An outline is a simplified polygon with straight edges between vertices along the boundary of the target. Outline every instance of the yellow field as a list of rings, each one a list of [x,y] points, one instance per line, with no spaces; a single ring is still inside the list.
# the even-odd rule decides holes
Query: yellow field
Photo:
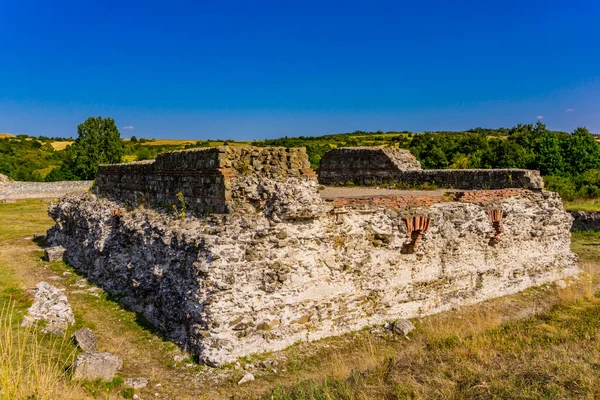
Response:
[[[63,150],[69,145],[70,145],[74,142],[70,141],[59,141],[55,142],[52,142],[51,144],[54,149],[58,151]]]
[[[0,133],[0,138],[13,137],[15,137],[15,135],[8,133]]]
[[[195,144],[198,140],[191,140],[161,139],[157,139],[159,140],[150,141],[140,144],[143,146],[180,146],[182,147],[189,144]],[[233,146],[250,145],[250,142],[236,142],[228,141],[229,145]],[[224,145],[224,141],[209,141],[210,147],[220,146]]]

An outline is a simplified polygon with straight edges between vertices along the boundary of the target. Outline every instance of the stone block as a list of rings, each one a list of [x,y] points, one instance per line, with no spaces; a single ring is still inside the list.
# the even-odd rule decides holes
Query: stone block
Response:
[[[64,247],[60,246],[56,246],[54,247],[50,247],[45,249],[45,260],[49,262],[56,261],[62,261],[66,250]]]
[[[86,352],[95,352],[97,349],[97,340],[94,334],[91,329],[87,328],[82,328],[77,331],[72,335],[72,339],[77,346],[81,349]]]
[[[79,354],[76,358],[72,368],[74,379],[94,380],[99,379],[106,381],[112,380],[119,369],[122,368],[123,362],[122,357],[106,352],[92,352],[88,353]]]

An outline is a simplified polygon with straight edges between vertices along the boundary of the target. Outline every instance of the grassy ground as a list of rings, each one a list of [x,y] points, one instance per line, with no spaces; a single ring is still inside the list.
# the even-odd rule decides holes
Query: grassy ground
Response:
[[[570,202],[565,202],[565,209],[569,210],[588,211],[600,211],[600,199],[577,199]]]
[[[25,200],[10,204],[0,204],[0,309],[11,301],[15,303],[10,329],[20,333],[18,325],[30,301],[23,289],[45,280],[65,290],[76,314],[76,324],[66,335],[82,326],[89,326],[98,337],[100,350],[114,352],[123,356],[125,363],[119,377],[143,376],[151,379],[149,387],[138,392],[142,398],[199,399],[390,399],[415,398],[599,398],[600,393],[600,300],[595,296],[600,256],[600,234],[590,232],[578,233],[573,236],[573,249],[581,256],[581,264],[586,273],[582,279],[564,289],[550,285],[443,314],[414,321],[417,327],[408,340],[394,336],[381,329],[370,329],[309,344],[301,343],[281,352],[244,358],[240,362],[241,366],[276,360],[278,365],[252,368],[256,380],[242,386],[235,385],[245,371],[233,367],[217,370],[198,365],[187,359],[176,363],[174,356],[187,356],[149,329],[136,315],[123,309],[100,290],[88,284],[63,262],[48,263],[41,260],[42,251],[31,239],[32,234],[44,232],[52,223],[46,214],[47,203],[37,200]],[[73,382],[64,370],[76,350],[62,338],[64,352],[50,354],[51,340],[42,336],[38,347],[51,356],[44,362],[61,366],[60,380],[51,398],[125,398],[133,394],[123,387],[121,378],[109,383],[91,383]]]

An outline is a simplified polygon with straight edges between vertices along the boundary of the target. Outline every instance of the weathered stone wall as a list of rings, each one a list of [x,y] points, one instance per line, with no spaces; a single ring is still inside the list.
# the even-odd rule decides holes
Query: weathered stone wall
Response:
[[[93,181],[71,181],[49,182],[33,182],[11,181],[7,179],[4,181],[0,181],[0,201],[33,198],[57,198],[69,193],[88,191],[92,187]]]
[[[600,212],[576,211],[569,211],[573,218],[572,230],[581,230],[600,231]]]
[[[190,209],[199,215],[206,213],[223,213],[232,212],[235,207],[242,206],[239,194],[247,190],[256,190],[243,186],[248,184],[247,177],[254,177],[258,185],[266,181],[284,183],[288,177],[315,178],[304,148],[287,149],[283,148],[233,147],[224,146],[213,148],[188,150],[159,154],[156,160],[124,164],[104,165],[100,166],[96,180],[99,194],[111,198],[138,204],[142,203],[154,206],[170,208],[174,205],[181,206],[177,193],[182,192]]]
[[[468,192],[430,198],[428,202],[418,205],[405,198],[390,198],[321,201],[313,180],[289,177],[283,189],[276,180],[263,192],[238,193],[253,210],[183,220],[142,207],[127,211],[122,204],[88,194],[68,196],[49,211],[56,224],[47,235],[52,244],[65,246],[68,262],[163,331],[172,340],[196,354],[206,363],[221,364],[247,354],[280,349],[300,340],[313,340],[403,318],[421,316],[523,290],[527,287],[577,275],[576,258],[570,249],[571,216],[563,210],[561,201],[557,194],[544,191],[515,190]],[[413,239],[403,218],[429,216],[430,224],[412,251],[405,251]],[[502,210],[501,229],[490,220],[489,210]]]
[[[438,187],[461,189],[491,189],[514,188],[543,189],[543,180],[538,171],[518,169],[493,169],[445,170],[422,170],[418,161],[405,149],[365,148],[340,148],[328,152],[323,156],[319,170],[319,183],[327,185],[346,185],[350,184],[365,185],[397,184],[416,187],[426,184],[431,184]]]

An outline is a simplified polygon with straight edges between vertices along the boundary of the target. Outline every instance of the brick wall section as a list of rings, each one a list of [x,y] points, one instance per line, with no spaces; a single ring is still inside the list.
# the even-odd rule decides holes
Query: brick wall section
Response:
[[[197,213],[225,213],[233,211],[234,206],[232,190],[238,177],[254,175],[278,181],[284,181],[289,177],[307,177],[315,180],[315,175],[311,168],[304,148],[287,149],[278,147],[262,148],[247,146],[233,147],[223,146],[214,148],[186,150],[159,154],[156,160],[122,164],[100,165],[96,181],[99,194],[118,200],[167,207],[179,203],[177,193],[181,191],[191,210]]]
[[[538,196],[538,193],[523,189],[500,189],[498,190],[476,190],[465,192],[450,192],[438,195],[421,195],[395,196],[386,196],[367,198],[339,198],[332,201],[334,207],[339,208],[345,207],[358,208],[364,208],[379,207],[393,209],[402,209],[424,207],[429,207],[437,203],[454,201],[482,205],[489,205],[500,201],[510,197],[534,196]]]
[[[371,185],[398,184],[417,187],[426,184],[432,184],[441,188],[468,189],[493,189],[514,188],[543,189],[543,181],[538,171],[519,169],[482,169],[460,170],[422,170],[418,161],[406,150],[398,149],[368,148],[339,148],[326,153],[322,158],[319,170],[319,183],[326,185],[347,185],[351,183],[358,185]]]

